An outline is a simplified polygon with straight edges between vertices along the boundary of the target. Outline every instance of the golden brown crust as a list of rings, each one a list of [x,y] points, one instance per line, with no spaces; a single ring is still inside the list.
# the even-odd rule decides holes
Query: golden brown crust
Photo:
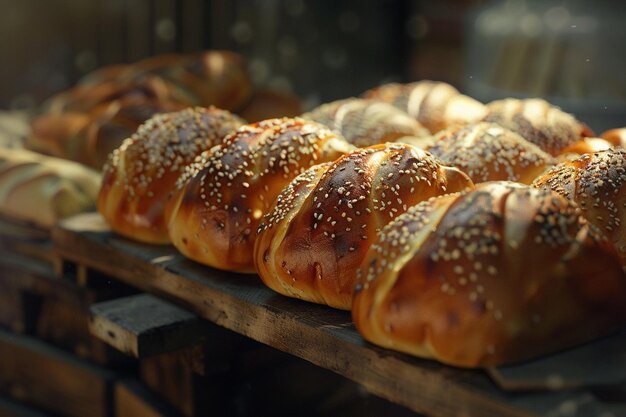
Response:
[[[486,108],[482,103],[462,94],[455,88],[448,83],[424,80],[407,84],[400,84],[394,83],[383,85],[365,92],[363,97],[387,102],[406,112],[428,129],[431,133],[435,133],[448,127],[454,125],[472,123],[481,120],[486,114]]]
[[[577,120],[571,115],[542,99],[509,99],[497,100],[487,104],[488,113],[484,121],[496,123],[515,131],[527,140],[537,145],[544,151],[553,156],[557,156],[567,148],[573,145],[584,137],[594,136],[592,131],[585,125]]]
[[[57,95],[47,102],[42,113],[33,122],[33,135],[26,141],[26,148],[77,161],[97,168],[101,167],[110,150],[114,149],[142,123],[156,113],[180,110],[190,106],[215,106],[228,110],[239,110],[250,100],[251,84],[243,58],[235,53],[223,51],[208,51],[189,55],[179,55],[175,54],[152,57],[131,65],[117,65],[99,70],[84,79],[75,87]]]
[[[571,159],[583,154],[593,153],[610,149],[614,147],[612,143],[605,139],[592,137],[585,137],[571,145],[563,150],[559,156],[561,158]]]
[[[42,155],[22,149],[0,149],[0,213],[8,217],[33,223],[39,226],[47,228],[52,227],[57,220],[84,211],[93,210],[100,181],[100,174],[76,163]]]
[[[120,146],[123,140],[131,136],[143,122],[156,114],[181,110],[181,105],[170,102],[128,97],[123,99],[107,102],[97,106],[88,112],[71,112],[43,114],[33,121],[31,135],[27,138],[26,148],[42,153],[78,162],[97,169],[101,169],[111,152]]]
[[[248,100],[252,91],[252,86],[244,58],[239,54],[228,51],[213,50],[188,55],[172,54],[161,55],[145,59],[132,66],[128,77],[132,79],[139,79],[147,74],[156,75],[166,80],[180,92],[180,98],[191,97],[190,104],[207,106],[211,105],[231,111],[239,110]]]
[[[458,170],[441,165],[429,153],[409,145],[388,143],[356,150],[325,166],[316,166],[295,179],[278,198],[272,211],[266,215],[260,227],[254,251],[255,266],[262,280],[271,288],[282,294],[342,309],[350,309],[355,272],[378,230],[409,207],[431,197],[472,187],[470,179]]]
[[[180,182],[181,189],[176,197],[169,226],[172,242],[187,257],[219,269],[243,272],[254,272],[252,253],[256,229],[260,220],[270,207],[276,197],[291,180],[314,164],[333,160],[352,149],[351,145],[322,125],[302,119],[280,118],[243,126],[225,139],[223,143],[188,167],[185,177]]]
[[[474,183],[501,180],[514,181],[529,184],[540,174],[554,163],[553,158],[533,144],[527,141],[515,132],[496,124],[484,122],[470,125],[453,127],[438,133],[434,138],[435,144],[427,149],[444,163],[458,168],[469,175]]]
[[[197,155],[217,144],[227,135],[242,124],[243,120],[226,111],[212,107],[210,108],[190,108],[174,113],[160,114],[150,119],[140,127],[134,135],[124,141],[121,146],[112,153],[104,169],[104,176],[98,199],[98,210],[115,231],[131,238],[150,243],[169,243],[166,220],[163,211],[174,190],[176,182],[186,166],[192,162]]]
[[[626,151],[618,148],[581,156],[574,160],[564,162],[556,166],[534,181],[533,186],[539,188],[550,189],[578,204],[584,216],[603,231],[614,243],[622,260],[622,264],[626,267],[626,211],[624,207],[626,200]]]
[[[435,198],[417,205],[385,227],[368,253],[359,271],[352,312],[354,322],[365,339],[385,347],[463,367],[483,367],[524,360],[587,341],[615,330],[626,322],[626,280],[613,247],[594,226],[587,222],[574,204],[555,193],[513,183],[495,182],[478,185],[474,191]]]
[[[403,111],[387,103],[375,100],[349,98],[324,104],[302,115],[302,117],[325,125],[341,135],[349,142],[358,147],[364,147],[399,140],[404,137],[429,137],[429,131]]]
[[[619,146],[626,149],[626,128],[614,128],[616,129],[611,129],[604,132],[599,136],[606,140],[614,146]]]
[[[113,79],[104,81],[96,84],[78,85],[53,97],[45,105],[45,114],[52,115],[59,115],[70,112],[88,113],[95,108],[116,100],[125,99],[140,100],[186,104],[186,100],[180,100],[173,89],[165,80],[155,76],[147,76],[138,80]]]

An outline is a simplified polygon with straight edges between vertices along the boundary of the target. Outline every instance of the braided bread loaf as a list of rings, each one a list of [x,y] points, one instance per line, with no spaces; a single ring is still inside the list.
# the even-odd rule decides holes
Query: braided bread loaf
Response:
[[[273,209],[264,219],[259,228],[254,254],[257,271],[266,285],[283,295],[350,310],[355,272],[379,229],[411,206],[431,197],[462,190],[472,186],[471,180],[457,169],[444,166],[423,150],[408,145],[387,143],[356,150],[331,163],[315,166],[295,179],[278,198]]]
[[[557,157],[557,161],[568,160],[574,159],[583,154],[587,154],[612,149],[615,145],[605,139],[593,137],[584,137],[579,141],[568,147]]]
[[[365,147],[381,143],[392,142],[404,137],[429,137],[429,132],[414,119],[404,112],[389,104],[380,101],[354,98],[350,98],[321,105],[309,112],[302,115],[302,117],[325,125],[341,135],[349,142],[358,147]]]
[[[108,154],[150,117],[157,113],[180,110],[186,107],[215,105],[228,110],[240,110],[250,101],[251,85],[243,58],[234,53],[222,51],[209,51],[190,55],[163,55],[149,58],[131,65],[117,65],[101,69],[87,76],[75,87],[57,95],[47,102],[42,114],[33,120],[33,134],[26,142],[25,146],[32,150],[81,162],[97,168],[101,167]]]
[[[158,94],[159,101],[173,101],[192,106],[214,106],[232,111],[240,109],[251,96],[251,83],[243,57],[233,52],[214,50],[191,54],[167,54],[150,57],[130,65],[116,65],[101,69],[83,78],[78,86],[69,91],[70,97],[80,92],[92,97],[101,97],[100,91],[106,92],[111,85],[119,85],[131,87],[150,85],[152,92]],[[102,101],[110,101],[118,97],[101,98]],[[71,102],[76,105],[75,98]],[[83,104],[78,108],[84,108]]]
[[[614,149],[590,154],[586,154],[574,160],[564,162],[554,167],[543,175],[535,180],[532,186],[552,190],[577,203],[586,218],[602,230],[613,242],[617,248],[623,264],[626,269],[626,151],[619,149]]]
[[[455,88],[446,83],[425,80],[407,84],[399,84],[395,83],[383,85],[365,92],[362,97],[387,102],[406,112],[433,133],[440,131],[452,125],[476,122],[482,119],[486,114],[486,109],[484,105],[472,98],[462,94]]]
[[[529,184],[549,166],[553,164],[553,158],[533,144],[527,141],[516,133],[497,124],[483,122],[462,126],[452,127],[438,133],[434,139],[436,143],[427,150],[447,164],[456,167],[468,174],[474,183],[498,180],[508,180]]]
[[[616,129],[611,129],[602,133],[600,137],[606,140],[612,144],[612,145],[621,147],[626,148],[626,128],[614,128]]]
[[[100,179],[100,174],[76,163],[55,158],[45,156],[23,149],[6,149],[0,148],[0,213],[11,218],[33,223],[44,228],[51,228],[57,220],[94,208]]]
[[[168,54],[147,58],[131,66],[130,70],[121,77],[136,80],[148,75],[156,75],[167,81],[174,88],[178,91],[180,97],[186,97],[185,101],[193,105],[207,106],[211,105],[232,111],[239,109],[244,105],[251,95],[252,87],[244,58],[240,55],[233,52],[213,50],[188,55],[174,54]]]
[[[490,366],[527,359],[578,344],[615,330],[626,322],[626,280],[614,249],[595,227],[587,222],[573,203],[555,193],[513,183],[494,183],[479,184],[474,191],[435,198],[413,207],[384,228],[366,256],[358,273],[352,313],[355,324],[365,339],[385,347],[463,367]]]
[[[130,80],[107,80],[97,84],[78,85],[53,97],[44,104],[42,115],[60,115],[70,112],[88,113],[94,109],[118,100],[128,100],[166,103],[176,103],[180,105],[187,105],[187,101],[183,96],[177,96],[175,89],[164,80],[155,76],[147,76],[136,81]]]
[[[104,103],[87,112],[68,112],[56,114],[52,113],[42,115],[32,122],[32,134],[27,139],[27,147],[38,152],[75,161],[100,170],[111,152],[120,146],[123,140],[131,136],[139,127],[145,121],[156,114],[181,110],[181,105],[171,102],[127,97],[122,99]]]
[[[104,175],[97,203],[98,209],[105,219],[116,232],[134,239],[150,243],[169,243],[166,220],[164,216],[165,206],[172,195],[176,182],[186,166],[200,153],[220,143],[225,136],[243,124],[242,120],[228,111],[212,108],[190,108],[177,112],[158,115],[150,119],[140,127],[134,135],[124,141],[121,146],[112,153],[104,169]]]
[[[261,218],[268,210],[276,197],[291,180],[314,164],[331,161],[351,150],[352,146],[322,125],[302,119],[280,118],[243,126],[224,139],[223,143],[188,167],[185,177],[180,180],[180,189],[173,205],[169,226],[171,240],[180,252],[194,260],[219,269],[250,273],[254,272],[252,251],[254,246],[255,232]]]
[[[571,115],[554,106],[542,99],[517,99],[509,98],[492,102],[487,105],[488,111],[484,121],[496,123],[515,131],[527,140],[535,144],[552,156],[556,156],[564,152],[568,152],[567,148],[573,146],[583,138],[593,136],[593,132],[585,125],[577,120]]]

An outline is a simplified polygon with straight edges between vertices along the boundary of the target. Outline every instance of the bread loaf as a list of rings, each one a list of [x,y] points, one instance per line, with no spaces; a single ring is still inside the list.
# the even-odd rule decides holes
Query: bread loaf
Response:
[[[51,228],[58,220],[77,213],[94,209],[100,179],[100,174],[76,163],[55,158],[45,156],[23,149],[6,149],[0,148],[0,214],[10,218],[31,223],[44,228]]]
[[[458,170],[441,165],[429,153],[409,145],[388,143],[356,150],[340,158],[333,163],[315,166],[299,176],[277,198],[275,205],[260,225],[254,251],[256,269],[264,283],[281,294],[346,310],[350,309],[355,281],[355,272],[380,228],[411,206],[431,197],[462,190],[472,186],[471,180]]]
[[[125,139],[121,146],[112,153],[104,169],[104,175],[97,203],[98,209],[114,231],[131,238],[149,243],[168,243],[167,223],[164,214],[164,209],[174,190],[176,182],[186,166],[200,153],[220,143],[224,137],[242,124],[242,120],[228,111],[212,108],[190,108],[177,112],[157,115],[142,125],[132,137]]]
[[[585,125],[566,112],[542,99],[517,99],[509,98],[492,102],[487,105],[488,113],[483,121],[496,123],[516,132],[529,141],[535,144],[543,150],[553,156],[558,155],[584,138],[594,136],[593,132]]]
[[[143,122],[156,114],[181,110],[181,105],[166,101],[162,102],[148,99],[127,97],[122,99],[104,103],[87,112],[67,112],[56,114],[52,113],[41,115],[33,121],[31,134],[27,140],[27,147],[38,152],[78,162],[96,169],[101,169],[111,152],[120,146],[123,140],[131,136]]]
[[[614,128],[616,129],[611,129],[602,133],[600,137],[608,141],[614,146],[618,146],[626,149],[626,128]]]
[[[576,159],[559,164],[535,180],[533,187],[552,190],[578,204],[587,220],[601,229],[612,241],[617,249],[622,260],[622,264],[626,267],[626,151],[621,148],[583,155]]]
[[[387,103],[374,100],[351,98],[336,101],[322,105],[302,115],[302,117],[325,125],[341,135],[349,142],[358,147],[364,147],[387,142],[393,142],[404,137],[426,137],[430,136],[429,132],[417,121],[401,110]]]
[[[570,159],[574,159],[583,154],[592,153],[611,149],[615,146],[610,142],[602,138],[586,137],[563,150],[557,159],[561,160]]]
[[[133,65],[123,77],[133,80],[138,80],[148,75],[155,75],[165,80],[172,86],[179,91],[181,97],[187,97],[190,104],[205,106],[213,105],[220,108],[232,111],[241,109],[251,95],[252,87],[245,60],[241,55],[228,51],[212,50],[191,54],[167,54],[147,58]]]
[[[250,99],[251,85],[243,58],[236,54],[223,51],[208,51],[202,53],[187,55],[163,55],[149,58],[134,64],[105,67],[84,78],[77,86],[54,97],[43,106],[43,112],[33,120],[33,134],[26,142],[26,147],[36,151],[80,162],[100,169],[111,150],[116,148],[147,119],[158,113],[175,111],[191,106],[205,106],[214,105],[229,110],[241,110]]]
[[[243,126],[225,139],[223,143],[188,168],[186,177],[181,182],[181,189],[174,202],[169,227],[172,243],[187,257],[218,269],[250,273],[254,272],[252,251],[259,221],[271,206],[275,198],[291,180],[314,164],[331,161],[354,148],[323,125],[301,119],[280,118]]]
[[[365,92],[363,97],[387,102],[406,112],[433,133],[437,132],[453,125],[470,123],[480,121],[486,114],[486,109],[484,105],[472,98],[462,94],[456,88],[446,83],[425,80],[407,84],[400,84],[394,83],[383,85]]]
[[[364,259],[358,272],[352,315],[357,328],[366,340],[384,347],[462,367],[483,367],[524,360],[572,346],[616,330],[626,322],[626,280],[614,248],[595,227],[584,219],[575,205],[556,193],[513,183],[482,183],[473,191],[434,198],[411,208],[384,228]]]
[[[97,84],[78,85],[51,98],[43,107],[43,115],[60,115],[73,112],[87,113],[100,106],[109,104],[114,101],[123,99],[140,100],[162,103],[177,103],[181,105],[188,105],[188,99],[178,93],[176,89],[159,77],[153,76],[146,76],[145,78],[134,80],[107,80]]]
[[[434,144],[427,149],[444,163],[458,168],[468,174],[474,183],[478,183],[497,180],[517,181],[522,183],[529,184],[540,174],[554,163],[553,158],[532,143],[527,141],[516,133],[497,124],[483,122],[481,123],[452,127],[438,133],[434,138]]]

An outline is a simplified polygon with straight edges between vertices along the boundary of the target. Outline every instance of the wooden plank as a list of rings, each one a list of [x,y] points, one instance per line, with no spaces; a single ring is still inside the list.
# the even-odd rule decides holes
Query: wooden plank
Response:
[[[42,411],[25,405],[26,404],[19,403],[2,396],[0,396],[0,416],[5,417],[49,417],[50,415]]]
[[[89,327],[92,334],[101,340],[120,351],[138,358],[172,351],[198,344],[204,337],[205,324],[198,316],[168,302],[162,300],[150,294],[141,294],[97,303],[90,307],[91,317]]]
[[[621,331],[620,333],[580,347],[522,364],[489,369],[489,373],[499,385],[508,390],[559,390],[593,386],[597,387],[618,386],[626,383],[626,356],[623,351],[626,346],[626,331]]]
[[[127,378],[116,383],[114,391],[115,399],[115,417],[181,417],[182,415],[178,410],[165,401],[158,395],[150,390],[147,386],[136,379],[132,378]]]
[[[236,332],[331,370],[361,384],[375,394],[417,411],[436,416],[460,415],[473,416],[495,415],[510,416],[529,416],[533,414],[516,408],[507,403],[506,395],[498,390],[484,373],[447,367],[431,361],[421,360],[370,345],[361,338],[353,327],[348,313],[283,297],[266,288],[255,276],[225,273],[201,266],[183,258],[170,247],[144,245],[127,240],[107,231],[99,215],[93,213],[76,216],[63,222],[53,232],[54,247],[66,258],[102,271],[136,287],[171,298],[205,318]]]
[[[15,331],[28,333],[64,349],[74,352],[81,357],[89,359],[99,364],[117,364],[125,361],[126,357],[112,349],[98,339],[92,336],[88,329],[89,317],[89,305],[96,301],[109,298],[118,293],[115,285],[96,290],[89,288],[82,288],[70,280],[56,278],[48,265],[23,257],[0,254],[0,324]]]
[[[114,373],[98,367],[29,337],[0,331],[0,358],[11,358],[0,362],[0,391],[7,393],[16,400],[31,403],[49,411],[71,417],[100,416],[107,417],[111,409],[111,384],[114,378]]]
[[[199,403],[198,390],[196,386],[197,381],[194,364],[204,359],[198,359],[203,353],[201,347],[197,346],[141,359],[139,368],[140,378],[146,385],[183,414],[190,417],[204,414],[199,412]],[[211,392],[202,393],[209,396]]]
[[[331,370],[361,384],[375,394],[416,411],[434,416],[462,415],[467,416],[499,415],[506,416],[521,416],[542,415],[549,412],[554,398],[547,394],[548,401],[536,403],[529,392],[509,393],[499,389],[484,372],[452,368],[432,361],[422,360],[370,345],[361,338],[352,325],[349,313],[284,297],[273,292],[261,284],[257,277],[223,272],[208,268],[185,259],[171,247],[143,245],[105,231],[100,216],[92,213],[78,216],[63,222],[52,234],[57,249],[64,257],[105,272],[139,288],[170,298],[194,311],[202,317],[236,332]],[[560,391],[557,396],[572,399],[591,393],[582,389]],[[612,404],[593,398],[594,407],[611,411]]]
[[[8,252],[31,257],[46,262],[56,267],[60,261],[53,251],[50,239],[50,231],[28,223],[0,216],[0,249],[4,252]]]

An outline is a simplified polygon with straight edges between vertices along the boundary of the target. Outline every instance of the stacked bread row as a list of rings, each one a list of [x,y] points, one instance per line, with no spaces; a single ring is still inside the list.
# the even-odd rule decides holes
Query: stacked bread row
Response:
[[[133,134],[144,121],[159,113],[176,111],[192,106],[208,106],[212,105],[238,113],[248,120],[259,120],[278,115],[294,116],[301,112],[298,98],[288,94],[253,89],[245,61],[240,55],[226,51],[207,51],[201,53],[186,55],[169,54],[152,57],[132,64],[114,65],[96,71],[83,78],[78,85],[51,98],[32,122],[32,133],[26,142],[27,147],[38,152],[79,162],[97,169],[101,169],[111,151],[119,147],[122,141]]]
[[[90,76],[75,92],[54,99],[48,112],[62,118],[46,132],[62,129],[48,144],[67,156],[69,150],[101,158],[113,142],[100,140],[109,129],[125,139],[107,158],[96,205],[116,232],[147,243],[171,243],[192,260],[225,270],[258,274],[266,285],[284,295],[352,311],[355,324],[367,340],[390,348],[460,366],[485,366],[522,360],[589,340],[619,328],[626,322],[626,249],[622,228],[624,170],[623,131],[614,130],[597,139],[584,124],[543,100],[502,100],[484,105],[443,83],[425,82],[381,86],[356,98],[325,104],[297,118],[275,118],[250,124],[224,108],[187,106],[216,92],[215,86],[241,85],[223,96],[228,108],[246,83],[212,82],[206,78],[233,80],[238,70],[219,76],[208,70],[230,66],[205,57],[202,72],[189,60],[172,70],[167,60],[128,67],[110,68]],[[0,157],[0,213],[50,227],[57,219],[92,207],[100,176],[81,167],[24,151],[3,151]],[[131,120],[96,129],[87,113],[99,107],[126,109],[125,100],[173,105]],[[70,119],[91,133],[77,134]]]
[[[384,86],[364,94],[364,98],[326,104],[296,119],[282,118],[247,124],[225,110],[196,108],[152,119],[108,158],[97,208],[118,233],[150,243],[172,243],[186,256],[217,269],[258,274],[266,285],[284,295],[352,311],[355,324],[367,340],[380,345],[459,366],[485,366],[527,359],[605,335],[626,323],[626,277],[621,225],[624,153],[607,140],[596,139],[585,125],[543,100],[505,100],[483,105],[442,83],[422,82],[413,84]]]

